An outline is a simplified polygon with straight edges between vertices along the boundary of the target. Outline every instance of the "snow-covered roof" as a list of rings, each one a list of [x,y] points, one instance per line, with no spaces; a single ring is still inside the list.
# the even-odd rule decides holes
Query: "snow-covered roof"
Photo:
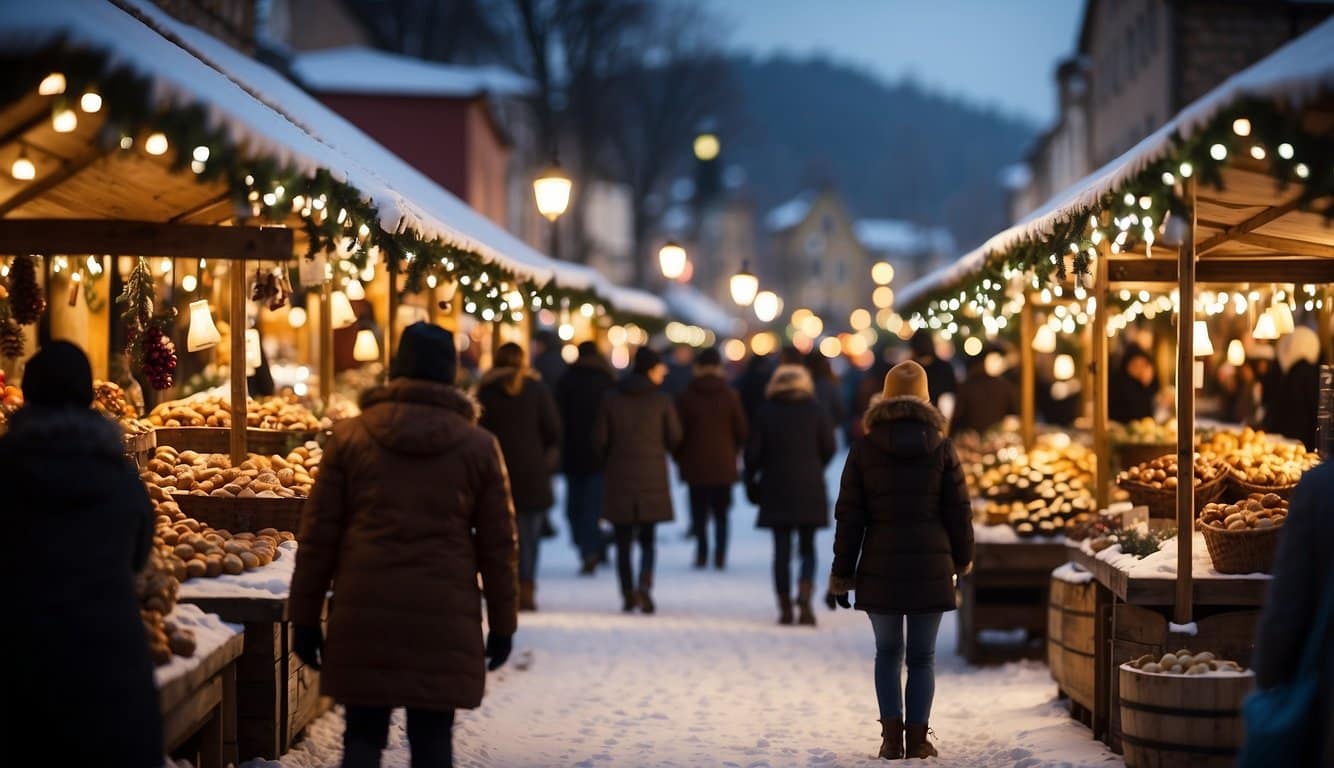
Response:
[[[473,251],[523,277],[544,283],[557,272],[551,260],[474,210],[276,72],[197,29],[177,21],[145,0],[46,0],[41,3],[0,3],[0,39],[12,49],[31,49],[61,40],[64,44],[101,51],[113,66],[125,66],[152,80],[152,100],[160,106],[198,104],[207,110],[209,119],[237,145],[258,156],[268,156],[310,175],[321,168],[360,191],[378,207],[381,227],[390,232],[413,228],[427,239],[438,238]]]
[[[501,67],[488,66],[468,67],[429,61],[361,46],[348,46],[301,53],[293,57],[290,63],[293,72],[307,87],[316,92],[358,93],[467,98],[487,94],[503,96],[526,96],[536,91],[533,81]]]
[[[687,323],[701,327],[724,335],[737,333],[740,325],[737,318],[717,303],[692,286],[681,284],[671,284],[662,294],[672,315]]]
[[[927,253],[953,253],[955,246],[953,237],[947,228],[924,226],[910,221],[890,219],[861,219],[854,222],[854,231],[859,242],[870,251],[899,255],[915,255]]]
[[[1226,109],[1244,98],[1278,100],[1296,108],[1334,89],[1334,16],[1255,64],[1239,72],[1191,104],[1127,152],[1057,194],[1013,226],[1003,230],[954,263],[921,278],[897,293],[900,306],[910,306],[929,292],[959,282],[985,266],[989,254],[1002,254],[1021,243],[1052,235],[1056,225],[1097,205],[1103,196],[1120,189],[1150,165],[1168,155],[1180,142],[1188,140]]]
[[[815,192],[807,191],[788,201],[772,209],[765,217],[765,228],[772,232],[781,232],[796,226],[806,219],[816,200]]]

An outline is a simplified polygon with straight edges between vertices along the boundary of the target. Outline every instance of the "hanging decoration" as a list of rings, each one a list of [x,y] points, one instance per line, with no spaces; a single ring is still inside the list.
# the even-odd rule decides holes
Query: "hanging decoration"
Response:
[[[28,255],[19,255],[14,258],[9,268],[8,284],[12,319],[20,325],[30,325],[37,322],[46,307],[46,300],[41,288],[38,284],[36,258]]]
[[[163,390],[172,386],[177,360],[175,347],[167,331],[175,314],[174,309],[162,315],[154,316],[154,287],[150,265],[147,259],[140,257],[126,280],[123,291],[116,301],[123,306],[121,315],[126,335],[126,353],[145,376],[154,389]]]

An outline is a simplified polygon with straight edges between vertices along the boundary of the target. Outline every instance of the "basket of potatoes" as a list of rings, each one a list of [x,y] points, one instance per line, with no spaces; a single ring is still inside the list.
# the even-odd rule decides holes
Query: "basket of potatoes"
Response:
[[[250,454],[244,462],[233,468],[229,456],[178,450],[162,445],[141,474],[152,497],[160,501],[175,501],[185,514],[214,527],[235,531],[253,531],[266,528],[294,531],[298,526],[302,506],[317,476],[322,451],[314,441],[293,449],[287,456]]]
[[[1198,523],[1215,569],[1220,573],[1233,574],[1266,573],[1272,569],[1280,532],[1288,511],[1288,501],[1275,493],[1254,493],[1232,504],[1210,503],[1201,511]]]
[[[1131,502],[1138,506],[1147,506],[1152,518],[1176,518],[1177,491],[1180,480],[1178,473],[1178,461],[1176,455],[1165,455],[1134,466],[1120,473],[1117,478],[1117,485],[1127,492]],[[1205,505],[1217,499],[1223,491],[1227,475],[1223,466],[1215,460],[1196,453],[1193,462],[1194,503],[1196,513],[1200,512]]]
[[[222,453],[228,450],[232,417],[229,400],[213,395],[202,395],[183,400],[162,403],[151,411],[148,420],[157,428],[159,444],[208,453]],[[321,421],[307,408],[294,399],[275,396],[249,400],[247,404],[247,444],[250,450],[263,454],[285,453],[292,447],[313,438],[322,426]]]

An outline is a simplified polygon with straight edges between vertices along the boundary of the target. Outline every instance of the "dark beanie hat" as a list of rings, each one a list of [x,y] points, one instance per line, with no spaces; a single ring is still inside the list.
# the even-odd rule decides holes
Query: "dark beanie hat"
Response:
[[[589,340],[580,343],[577,348],[578,352],[578,357],[582,359],[594,358],[600,356],[600,351],[596,342]]]
[[[653,369],[662,363],[661,355],[650,347],[646,346],[638,349],[635,355],[633,365],[633,372],[637,374],[645,375]]]
[[[93,400],[92,371],[87,357],[77,345],[63,341],[56,341],[43,346],[28,362],[24,370],[22,385],[25,401],[31,404],[50,407],[71,407],[88,408]]]
[[[702,367],[715,367],[722,365],[722,359],[718,350],[713,347],[706,347],[697,354],[695,361],[696,365]]]
[[[390,366],[390,379],[407,378],[427,380],[451,385],[455,383],[457,372],[457,357],[452,334],[443,328],[426,322],[416,322],[403,330],[397,352]]]

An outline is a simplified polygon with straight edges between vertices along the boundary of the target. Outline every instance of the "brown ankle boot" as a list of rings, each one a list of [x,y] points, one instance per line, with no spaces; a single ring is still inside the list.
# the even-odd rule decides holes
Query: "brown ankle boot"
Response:
[[[817,622],[811,603],[813,591],[813,583],[804,581],[799,584],[799,592],[797,600],[798,616],[798,622],[800,625],[815,626]]]
[[[938,752],[928,739],[929,728],[927,724],[910,724],[905,725],[905,750],[907,758],[925,758],[938,756]]]
[[[537,607],[535,603],[535,583],[526,581],[520,583],[519,602],[519,611],[536,611]]]
[[[904,724],[902,718],[896,718],[890,721],[880,720],[882,727],[882,745],[878,754],[878,758],[893,760],[903,759],[905,755],[904,742]]]
[[[778,601],[780,612],[780,616],[778,622],[781,625],[790,625],[794,624],[793,603],[791,597],[786,594],[778,594]]]

